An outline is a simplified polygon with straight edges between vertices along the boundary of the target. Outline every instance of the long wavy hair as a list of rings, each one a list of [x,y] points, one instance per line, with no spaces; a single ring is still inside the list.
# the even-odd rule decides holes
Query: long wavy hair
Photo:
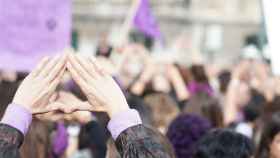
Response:
[[[266,121],[265,125],[264,123],[263,131],[261,137],[260,143],[258,147],[258,149],[256,153],[256,158],[269,158],[270,156],[270,146],[274,139],[277,134],[280,133],[280,112],[277,112],[272,115],[269,121]]]

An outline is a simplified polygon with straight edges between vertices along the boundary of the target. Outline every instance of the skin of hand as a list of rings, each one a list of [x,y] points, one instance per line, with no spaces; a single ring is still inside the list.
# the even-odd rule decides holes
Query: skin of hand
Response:
[[[61,109],[59,109],[65,113],[69,114],[74,112],[86,112],[91,111],[100,112],[104,112],[106,111],[103,106],[93,106],[87,102],[85,102],[81,100],[73,94],[69,92],[60,91],[56,100],[54,101],[57,103],[61,105]]]
[[[67,68],[75,82],[76,82],[87,97],[90,104],[93,107],[97,106],[98,107],[103,106],[107,111],[110,117],[118,113],[129,109],[128,103],[127,103],[126,99],[117,83],[114,80],[114,79],[99,66],[93,57],[89,58],[86,58],[69,53],[68,56],[68,61]]]
[[[62,91],[60,91],[56,100],[56,102],[61,103],[59,104],[66,105],[60,109],[66,113],[71,113],[77,111],[86,111],[90,109],[92,109],[92,107],[81,100],[71,93]]]
[[[24,107],[28,110],[33,114],[40,114],[49,112],[54,111],[59,109],[59,107],[56,103],[52,104],[51,105],[50,100],[55,91],[55,90],[62,78],[66,68],[66,55],[61,56],[63,57],[58,56],[51,58],[47,57],[43,59],[35,69],[24,79],[22,83],[19,87],[13,99],[13,103]]]
[[[39,114],[35,115],[36,118],[40,120],[54,122],[65,120],[64,119],[65,114],[61,112],[57,111],[53,111],[51,112],[46,113],[42,114]]]

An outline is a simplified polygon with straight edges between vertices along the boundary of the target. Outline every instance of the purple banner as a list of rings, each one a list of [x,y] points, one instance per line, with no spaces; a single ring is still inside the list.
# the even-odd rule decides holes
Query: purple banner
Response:
[[[141,0],[139,7],[134,18],[134,25],[138,30],[142,32],[148,36],[158,39],[161,38],[161,34],[157,23],[155,18],[152,13],[152,11],[150,7],[149,1],[147,0]]]
[[[70,45],[71,27],[71,0],[0,0],[0,69],[5,69],[21,71],[28,71],[32,69],[42,57],[47,55],[50,56],[62,52],[62,50]]]

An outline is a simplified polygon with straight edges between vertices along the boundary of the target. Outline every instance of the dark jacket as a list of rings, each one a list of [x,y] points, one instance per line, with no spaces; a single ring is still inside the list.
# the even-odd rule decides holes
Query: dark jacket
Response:
[[[170,158],[172,157],[165,148],[163,144],[161,144],[158,138],[160,136],[153,131],[141,125],[139,125],[130,128],[120,134],[116,141],[117,148],[119,152],[123,158]],[[23,134],[16,129],[4,124],[0,124],[0,158],[19,158],[19,149],[24,139]]]

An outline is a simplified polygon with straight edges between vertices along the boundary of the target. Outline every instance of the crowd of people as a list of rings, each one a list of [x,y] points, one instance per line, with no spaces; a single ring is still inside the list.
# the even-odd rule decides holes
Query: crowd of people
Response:
[[[250,158],[280,158],[280,79],[273,75],[268,62],[260,59],[241,59],[231,66],[223,67],[208,63],[196,63],[186,66],[170,60],[158,60],[141,45],[137,44],[132,44],[121,49],[99,48],[96,57],[84,57],[69,50],[61,55],[53,57],[45,57],[31,73],[1,71],[0,81],[0,114],[1,118],[0,131],[0,158],[117,158],[121,157],[128,158]]]

